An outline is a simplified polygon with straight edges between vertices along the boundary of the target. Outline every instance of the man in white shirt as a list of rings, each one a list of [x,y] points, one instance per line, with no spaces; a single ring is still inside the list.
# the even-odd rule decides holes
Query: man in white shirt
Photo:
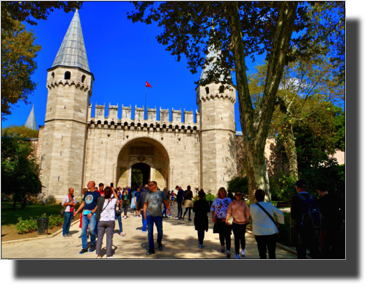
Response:
[[[69,231],[72,219],[73,219],[74,207],[77,203],[77,202],[74,196],[74,190],[73,188],[69,188],[69,193],[65,196],[64,197],[62,201],[62,206],[65,207],[64,218],[64,222],[62,230],[62,233],[63,237],[72,237],[69,233]]]

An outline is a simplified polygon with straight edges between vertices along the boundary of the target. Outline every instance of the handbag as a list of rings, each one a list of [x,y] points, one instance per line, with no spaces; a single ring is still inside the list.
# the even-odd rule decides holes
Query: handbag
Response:
[[[257,202],[257,206],[259,206],[268,216],[273,222],[276,226],[277,227],[276,223],[272,216],[258,203]],[[281,241],[281,236],[278,229],[276,230],[278,230],[277,234],[277,238],[276,241]]]
[[[231,213],[231,215],[226,222],[227,222],[228,225],[232,225],[233,223],[233,216]]]

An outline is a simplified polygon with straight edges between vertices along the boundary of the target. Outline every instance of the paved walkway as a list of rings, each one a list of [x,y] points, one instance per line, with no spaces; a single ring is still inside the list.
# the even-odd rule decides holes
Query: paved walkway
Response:
[[[126,234],[125,238],[119,235],[119,228],[116,220],[113,243],[116,247],[113,251],[114,258],[123,259],[224,259],[226,255],[217,251],[220,249],[218,234],[213,234],[212,229],[213,223],[209,218],[209,230],[205,233],[204,249],[198,249],[197,232],[194,228],[193,222],[187,221],[163,218],[163,250],[158,252],[156,243],[156,254],[149,256],[145,255],[148,247],[147,233],[142,232],[142,222],[140,217],[134,217],[128,213],[129,217],[122,220],[123,230]],[[61,233],[53,237],[13,243],[2,243],[2,259],[9,259],[94,259],[96,256],[95,252],[88,252],[79,256],[81,248],[79,221],[72,225],[70,231],[73,237],[69,238],[63,238]],[[246,233],[246,254],[248,259],[259,259],[256,241],[250,233]],[[279,259],[293,259],[297,257],[294,254],[277,247],[275,256]],[[231,258],[235,259],[234,248],[234,239],[232,233],[231,252]],[[105,248],[106,236],[104,236],[102,250],[103,259],[106,253]],[[156,228],[154,228],[154,236],[155,242],[157,234]],[[172,211],[176,215],[176,206]]]

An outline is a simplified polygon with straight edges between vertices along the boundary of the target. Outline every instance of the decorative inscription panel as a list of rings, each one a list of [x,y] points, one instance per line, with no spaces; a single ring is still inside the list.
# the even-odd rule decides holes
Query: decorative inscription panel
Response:
[[[130,154],[133,155],[153,155],[153,147],[135,146],[131,146],[130,149]]]

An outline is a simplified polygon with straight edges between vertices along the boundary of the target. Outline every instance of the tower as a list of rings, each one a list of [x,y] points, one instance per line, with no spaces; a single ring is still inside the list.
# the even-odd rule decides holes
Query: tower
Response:
[[[196,88],[198,109],[200,114],[200,141],[201,145],[200,150],[200,165],[201,179],[200,183],[205,192],[211,190],[211,193],[216,194],[219,188],[223,187],[227,188],[227,183],[232,177],[236,175],[236,154],[235,131],[235,120],[234,105],[236,101],[236,88],[230,84],[230,88],[223,88],[220,83],[211,83],[205,86],[199,86]],[[208,71],[212,69],[218,55],[211,46],[207,57],[212,59],[211,63],[202,70],[201,79],[206,79]]]
[[[48,95],[45,120],[43,149],[42,147],[41,179],[45,196],[60,199],[66,194],[69,188],[74,188],[76,196],[81,196],[87,129],[88,106],[92,92],[92,85],[94,77],[89,68],[78,10],[76,11],[51,68],[48,69],[47,80]]]
[[[33,130],[37,130],[36,117],[35,119],[34,104],[32,108],[32,109],[25,124],[24,125],[24,126],[29,128]]]

